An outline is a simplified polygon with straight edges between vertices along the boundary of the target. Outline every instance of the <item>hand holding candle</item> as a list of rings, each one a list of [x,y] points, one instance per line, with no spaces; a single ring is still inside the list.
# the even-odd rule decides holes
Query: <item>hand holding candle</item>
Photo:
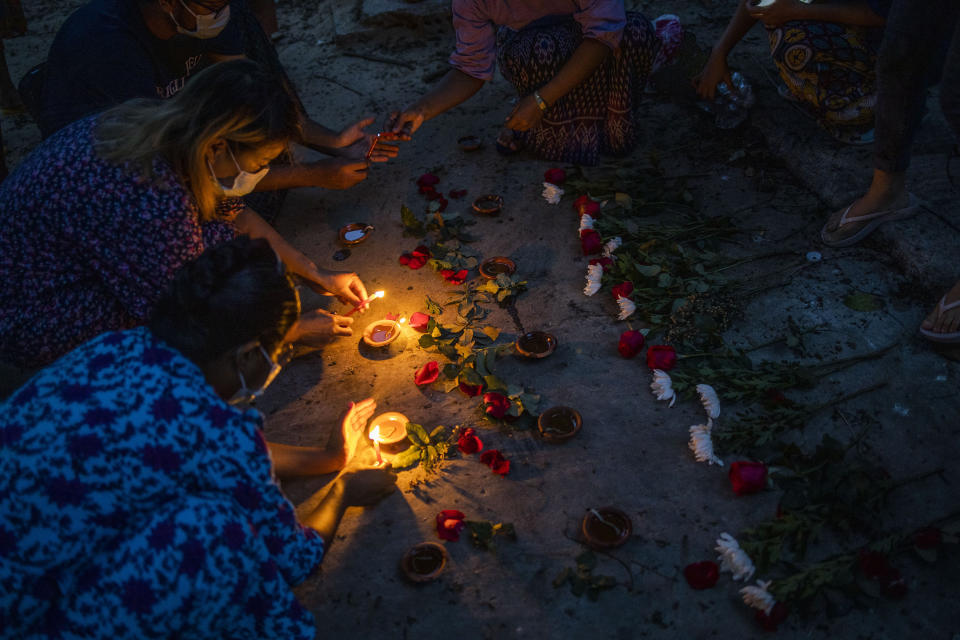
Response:
[[[376,454],[377,462],[378,466],[383,464],[383,459],[381,454],[380,443],[380,434],[379,425],[375,425],[370,432],[369,436],[373,443],[374,449]]]
[[[378,298],[383,298],[386,293],[382,290],[381,290],[374,293],[374,294],[357,305],[343,316],[347,317],[359,310],[367,307],[369,303]]]

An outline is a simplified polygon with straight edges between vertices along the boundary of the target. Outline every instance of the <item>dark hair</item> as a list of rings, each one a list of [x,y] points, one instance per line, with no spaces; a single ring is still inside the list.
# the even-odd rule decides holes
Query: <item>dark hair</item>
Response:
[[[176,274],[172,283],[156,306],[149,324],[150,331],[199,365],[205,363],[250,341],[258,340],[269,353],[278,346],[299,315],[300,305],[294,285],[277,256],[266,240],[241,237],[207,250],[193,262],[183,265]]]

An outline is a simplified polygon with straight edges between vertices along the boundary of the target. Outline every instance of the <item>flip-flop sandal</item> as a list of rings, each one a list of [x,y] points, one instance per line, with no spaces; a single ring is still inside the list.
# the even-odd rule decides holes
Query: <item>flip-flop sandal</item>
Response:
[[[920,201],[913,194],[909,194],[909,204],[905,207],[866,214],[850,220],[846,217],[850,211],[852,204],[843,212],[836,230],[840,229],[847,223],[855,223],[870,220],[861,229],[849,237],[834,241],[827,238],[829,222],[822,227],[820,235],[822,243],[827,246],[837,248],[851,246],[861,241],[881,225],[889,221],[900,220],[912,217],[918,213]]]
[[[921,327],[919,331],[925,338],[933,342],[949,344],[960,344],[960,331],[949,333],[940,333],[925,329]],[[946,305],[946,296],[944,295],[938,304],[938,316],[950,310],[960,307],[960,299],[954,302]]]

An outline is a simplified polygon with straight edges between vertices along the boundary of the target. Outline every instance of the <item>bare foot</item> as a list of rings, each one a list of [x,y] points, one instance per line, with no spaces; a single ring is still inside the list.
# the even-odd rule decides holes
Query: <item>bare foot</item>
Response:
[[[910,200],[910,195],[904,188],[894,192],[886,191],[875,193],[870,191],[847,208],[841,209],[831,214],[821,232],[821,237],[827,245],[840,245],[859,232],[868,224],[877,218],[870,218],[857,222],[858,218],[879,212],[899,210],[909,206]],[[841,226],[840,222],[843,217],[846,212],[846,222]]]
[[[952,304],[960,302],[960,281],[958,281],[942,300],[943,306],[948,308],[943,312],[939,301],[933,310],[921,324],[921,328],[927,331],[938,334],[950,334],[960,331],[960,304],[949,309]]]

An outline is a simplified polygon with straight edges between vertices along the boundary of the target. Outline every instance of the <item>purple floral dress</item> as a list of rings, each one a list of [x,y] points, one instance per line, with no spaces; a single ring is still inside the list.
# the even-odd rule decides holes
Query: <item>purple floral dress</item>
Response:
[[[132,166],[107,163],[93,151],[96,116],[74,122],[43,142],[0,186],[0,358],[24,367],[36,367],[50,362],[99,333],[145,324],[156,302],[180,266],[200,255],[205,248],[231,239],[237,234],[231,220],[243,205],[234,199],[224,203],[224,220],[201,224],[192,193],[161,157],[154,161],[155,180],[148,181]]]
[[[162,638],[244,638],[313,639],[316,631],[311,615],[302,608],[290,588],[312,573],[323,557],[325,543],[315,530],[298,524],[294,509],[275,483],[258,411],[234,409],[216,395],[197,366],[143,328],[102,334],[41,371],[0,406],[0,637]]]

